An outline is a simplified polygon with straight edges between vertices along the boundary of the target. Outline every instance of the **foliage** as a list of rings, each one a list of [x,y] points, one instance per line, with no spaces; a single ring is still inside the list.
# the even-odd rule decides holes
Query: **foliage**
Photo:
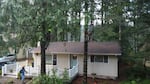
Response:
[[[63,77],[62,78],[63,82],[66,82],[66,84],[69,80],[69,75],[67,69],[65,68],[63,73]]]
[[[0,68],[0,76],[2,74],[2,70]]]
[[[21,75],[19,71],[17,74],[17,78],[20,79],[21,79]]]
[[[61,78],[56,75],[57,71],[58,70],[52,69],[52,75],[51,76],[47,75],[41,75],[37,77],[32,80],[32,84],[66,84],[69,80],[68,74],[65,68],[63,75],[63,78]]]
[[[136,80],[130,80],[132,81],[129,80],[121,82],[120,84],[149,84],[150,82],[150,80],[149,79],[145,79],[139,80],[140,79]]]
[[[70,39],[72,37],[71,41],[72,40],[79,40],[79,35],[80,28],[79,30],[80,24],[80,16],[78,15],[80,12],[81,5],[80,0],[77,1],[71,0],[72,1],[68,0],[63,1],[57,0],[53,0],[49,1],[45,0],[32,0],[32,2],[31,4],[31,0],[16,0],[8,1],[10,0],[6,0],[4,1],[0,1],[1,5],[0,16],[0,27],[3,31],[1,33],[6,35],[6,37],[8,40],[9,47],[17,48],[23,47],[25,45],[29,45],[29,44],[34,47],[35,47],[37,42],[40,41],[41,43],[41,54],[43,58],[40,59],[43,59],[45,56],[45,47],[47,47],[49,43],[50,39],[52,41],[63,41],[68,40],[68,33],[71,33]],[[75,3],[78,3],[78,7],[77,4],[75,7],[79,9],[73,10],[74,8]],[[45,65],[43,61],[44,60],[40,60],[42,61],[40,65]],[[41,71],[41,72],[45,71],[43,66],[42,66]],[[13,38],[11,38],[12,33],[13,35],[17,35]],[[5,47],[6,50],[8,47]],[[71,20],[67,19],[70,18]],[[51,32],[48,31],[51,30]]]
[[[13,79],[9,79],[7,83],[8,84],[14,84],[14,83]]]
[[[126,69],[125,72],[127,75],[125,76],[129,77],[127,78],[131,80],[137,78],[148,78],[146,77],[150,76],[150,69],[149,68],[144,66],[144,56],[140,54],[139,55],[133,56],[128,56],[124,57],[123,61],[126,62],[127,66],[128,65],[127,71]]]
[[[17,3],[13,0],[11,1],[4,0],[6,1],[1,0],[0,2],[1,4],[0,10],[1,8],[0,13],[0,20],[1,20],[0,24],[0,28],[2,31],[0,33],[2,36],[2,40],[0,41],[4,41],[5,44],[3,45],[2,46],[3,49],[1,49],[5,51],[6,52],[1,52],[4,56],[4,54],[8,54],[9,52],[8,48],[11,47],[13,48],[17,45],[14,45],[14,43],[17,44],[16,41],[18,41],[13,39],[16,39],[12,36],[15,35],[15,31],[18,26],[15,25],[18,24],[14,22],[16,21],[15,17],[17,17],[16,13],[18,13],[18,7],[13,3]],[[15,9],[17,10],[14,10]]]
[[[32,4],[30,1],[24,0],[11,0],[13,1],[5,0],[6,1],[1,0],[0,3],[0,28],[0,34],[3,34],[8,40],[7,44],[5,43],[2,50],[6,49],[8,53],[8,47],[19,48],[17,47],[22,47],[22,45],[27,44],[32,44],[30,45],[35,46],[36,42],[42,39],[48,38],[44,35],[46,34],[47,34],[49,29],[53,30],[52,31],[50,35],[47,37],[51,38],[51,41],[61,41],[68,40],[67,38],[68,32],[70,32],[73,39],[70,40],[79,40],[80,26],[80,19],[76,17],[78,17],[72,9],[75,7],[79,9],[75,11],[78,12],[80,12],[80,1],[69,1],[71,0],[61,1],[57,0],[53,1],[49,1],[33,0]],[[17,36],[14,38],[10,38],[12,37],[11,35],[13,34]],[[45,26],[44,34],[43,35],[42,29],[43,31],[43,26]],[[68,20],[68,17],[72,18],[70,19],[72,20]],[[78,6],[74,3],[78,3],[79,6]],[[0,40],[0,41],[4,41],[2,40]],[[77,6],[72,6],[75,5]],[[49,36],[51,35],[52,37]],[[70,15],[69,13],[70,11]],[[1,42],[0,44],[1,46]]]
[[[128,79],[142,78],[145,78],[146,77],[146,73],[147,71],[143,68],[145,67],[138,66],[134,66],[132,67],[128,69],[127,69],[126,73],[128,74]]]
[[[34,47],[37,41],[41,41],[44,45],[40,44],[43,46],[41,54],[44,58],[45,48],[49,43],[49,41],[53,42],[54,41],[67,41],[65,40],[73,41],[80,41],[80,24],[81,20],[85,19],[85,24],[84,28],[88,29],[89,25],[90,24],[94,23],[92,34],[92,38],[96,41],[120,41],[122,49],[122,54],[126,61],[126,57],[128,62],[132,61],[136,65],[142,64],[141,60],[148,57],[150,54],[150,33],[149,35],[150,30],[149,25],[150,27],[150,19],[148,19],[150,16],[150,0],[114,0],[116,1],[110,0],[54,0],[32,0],[33,2],[26,0],[0,0],[0,34],[3,34],[8,41],[4,43],[2,35],[0,38],[0,49],[2,54],[8,52],[8,48],[10,47],[18,49],[21,45],[30,44]],[[45,63],[42,59],[41,63]],[[141,56],[136,56],[140,53]],[[13,34],[15,37],[11,38]],[[45,68],[41,68],[42,71]],[[51,32],[48,31],[51,30]]]
[[[62,79],[60,79],[56,77],[54,78],[47,75],[42,75],[40,76],[36,77],[38,78],[33,79],[33,80],[32,84],[63,84],[63,83]]]
[[[113,41],[118,39],[118,38],[115,32],[113,32],[113,28],[100,28],[96,27],[94,30],[95,34],[94,32],[94,40],[99,41]]]

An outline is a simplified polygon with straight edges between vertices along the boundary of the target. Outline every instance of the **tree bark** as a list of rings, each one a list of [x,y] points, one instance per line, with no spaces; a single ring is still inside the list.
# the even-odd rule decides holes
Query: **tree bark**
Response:
[[[46,70],[45,63],[46,65],[45,60],[45,41],[41,41],[41,74],[46,74]]]
[[[46,40],[47,42],[46,37],[46,24],[45,19],[46,9],[46,5],[47,5],[45,1],[45,0],[42,1],[42,6],[44,10],[43,10],[42,14],[43,16],[43,20],[41,24],[42,29],[42,33],[41,44],[41,72],[42,76],[44,74],[46,74],[46,64],[45,57],[45,53],[46,47],[45,49],[46,45]]]
[[[42,33],[41,44],[40,42],[41,46],[41,74],[46,74],[46,66],[45,63],[46,65],[45,58],[45,53],[46,47],[45,49],[46,44],[46,40],[45,37],[46,39],[45,28],[45,22],[43,20],[42,25]]]

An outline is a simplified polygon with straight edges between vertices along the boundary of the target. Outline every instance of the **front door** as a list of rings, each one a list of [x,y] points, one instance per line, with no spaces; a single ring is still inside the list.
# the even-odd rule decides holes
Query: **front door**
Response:
[[[70,55],[70,68],[73,68],[71,67],[76,66],[77,62],[77,56],[75,55]]]

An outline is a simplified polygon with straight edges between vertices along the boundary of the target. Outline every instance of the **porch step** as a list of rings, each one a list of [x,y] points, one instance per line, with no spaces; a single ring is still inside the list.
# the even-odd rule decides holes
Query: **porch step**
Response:
[[[6,77],[17,78],[17,76],[13,74],[5,74],[4,77]]]

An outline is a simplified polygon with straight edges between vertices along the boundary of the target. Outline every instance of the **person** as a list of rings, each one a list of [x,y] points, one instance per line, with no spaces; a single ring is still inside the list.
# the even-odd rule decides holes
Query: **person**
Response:
[[[24,67],[24,65],[20,71],[20,76],[23,84],[24,84],[25,75],[25,71],[27,74],[27,72]]]

